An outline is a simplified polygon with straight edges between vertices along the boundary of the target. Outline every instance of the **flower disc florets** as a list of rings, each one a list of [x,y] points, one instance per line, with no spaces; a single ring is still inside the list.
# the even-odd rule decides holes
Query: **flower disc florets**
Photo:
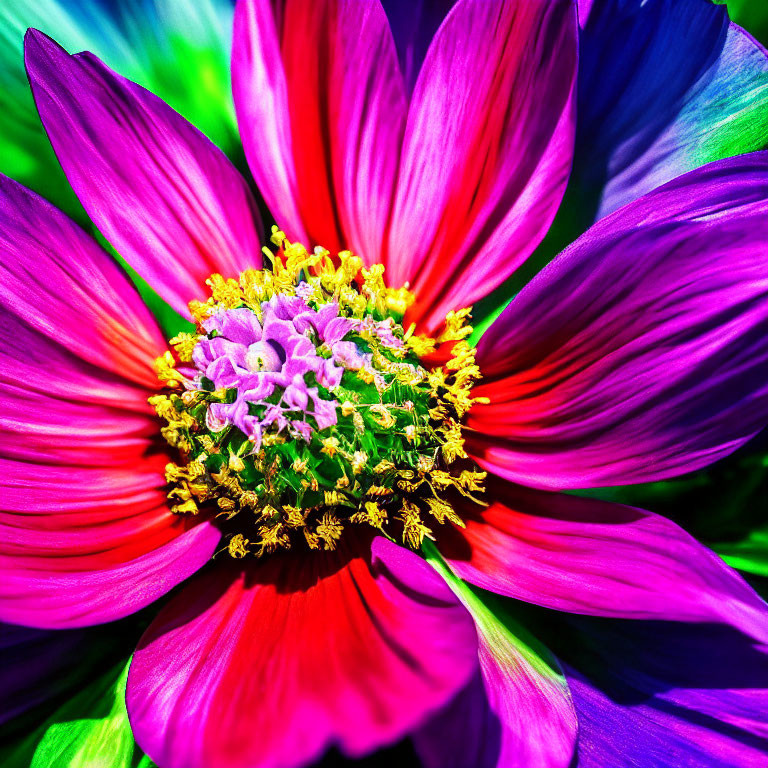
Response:
[[[348,524],[366,525],[417,548],[434,523],[461,522],[443,496],[450,487],[468,496],[482,490],[484,475],[466,460],[460,423],[473,401],[469,391],[479,376],[472,348],[466,343],[468,310],[448,314],[443,334],[435,340],[404,330],[400,322],[413,296],[405,289],[385,288],[381,265],[367,269],[350,252],[342,252],[335,263],[321,247],[310,253],[275,229],[272,240],[281,249],[276,255],[265,249],[273,269],[245,271],[238,281],[213,275],[208,281],[213,297],[190,305],[198,333],[183,333],[171,340],[176,356],[169,351],[157,361],[157,371],[168,392],[149,398],[166,425],[161,434],[180,454],[180,461],[165,467],[174,511],[183,515],[214,511],[228,538],[227,548],[232,556],[259,555],[303,541],[312,549],[333,549]],[[448,362],[442,367],[425,365],[424,358],[446,350]]]

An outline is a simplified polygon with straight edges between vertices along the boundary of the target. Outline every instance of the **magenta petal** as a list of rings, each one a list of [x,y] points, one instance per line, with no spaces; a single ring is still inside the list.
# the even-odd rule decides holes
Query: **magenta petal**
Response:
[[[450,310],[470,305],[504,280],[530,255],[545,234],[560,203],[571,167],[574,129],[574,89],[577,59],[577,24],[575,4],[569,0],[508,0],[504,2],[460,0],[448,15],[432,41],[415,88],[407,122],[386,263],[389,283],[398,286],[410,281],[418,300],[411,314],[433,330]]]
[[[34,627],[58,629],[78,627],[108,622],[134,613],[165,594],[200,568],[211,558],[220,538],[220,532],[208,523],[201,523],[163,545],[131,560],[109,567],[79,570],[58,571],[49,567],[44,557],[37,559],[37,568],[31,564],[19,565],[18,558],[0,554],[0,620]]]
[[[125,275],[95,241],[49,203],[11,180],[0,176],[0,441],[2,456],[78,465],[138,462],[156,428],[146,399],[157,383],[152,361],[166,348],[160,330]]]
[[[442,580],[426,563],[414,554],[378,538],[365,555],[348,557],[338,552],[312,556],[273,555],[239,573],[223,566],[200,577],[167,606],[148,630],[133,659],[128,681],[127,702],[132,727],[140,746],[164,768],[273,768],[305,765],[333,743],[349,755],[359,755],[402,737],[464,686],[477,667],[477,640],[472,620]]]
[[[489,484],[490,506],[478,513],[469,505],[459,513],[471,516],[465,528],[440,541],[441,551],[457,574],[469,582],[496,593],[557,610],[573,613],[636,619],[660,619],[685,622],[727,622],[765,643],[768,638],[768,615],[765,604],[733,569],[671,521],[649,512],[606,502],[527,489],[494,477]]]
[[[0,303],[4,311],[20,318],[33,329],[83,360],[145,386],[154,386],[157,382],[152,363],[163,352],[165,345],[156,322],[123,272],[106,252],[88,235],[64,214],[39,196],[7,177],[0,176]],[[14,335],[3,346],[13,345],[17,340]]]
[[[119,467],[82,467],[0,460],[0,579],[4,580],[9,572],[41,579],[58,574],[85,575],[98,571],[109,571],[165,546],[185,531],[185,522],[167,509],[164,469],[167,457],[157,456],[151,460],[138,458],[131,465]]]
[[[469,604],[478,626],[480,670],[462,692],[442,711],[414,734],[413,742],[425,768],[567,768],[571,765],[577,739],[577,721],[566,680],[555,659],[533,638],[518,627],[494,605],[491,613],[479,613]]]
[[[154,95],[111,71],[88,52],[71,56],[42,32],[28,31],[25,52],[28,74],[41,119],[68,179],[93,221],[127,261],[176,309],[186,315],[188,301],[208,295],[204,282],[214,271],[232,277],[247,267],[261,267],[259,224],[255,204],[244,180],[221,152],[195,128]]]
[[[476,405],[469,417],[471,452],[485,468],[516,482],[538,487],[577,488],[651,481],[694,470],[730,453],[767,423],[768,408],[768,153],[760,152],[711,164],[678,179],[600,221],[526,286],[480,340],[477,359],[485,378],[475,393],[491,398],[491,405]]]
[[[311,3],[294,0],[241,0],[236,9],[233,54],[233,88],[241,134],[252,173],[270,209],[289,237],[332,249],[351,248],[369,261],[382,261],[380,251],[389,214],[406,111],[404,87],[388,22],[378,0],[315,0]]]

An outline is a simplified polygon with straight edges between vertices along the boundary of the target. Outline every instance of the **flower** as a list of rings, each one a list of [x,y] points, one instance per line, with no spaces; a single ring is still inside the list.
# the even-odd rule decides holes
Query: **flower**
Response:
[[[113,73],[89,53],[71,57],[41,33],[30,32],[26,53],[32,91],[52,145],[87,212],[112,244],[175,308],[198,322],[177,344],[178,362],[128,281],[96,243],[48,203],[7,178],[0,182],[0,257],[3,273],[6,479],[0,617],[44,629],[108,622],[144,607],[200,571],[164,604],[138,645],[128,676],[126,702],[136,740],[161,767],[303,765],[332,745],[356,756],[410,734],[426,764],[570,765],[577,749],[584,765],[616,752],[610,734],[643,718],[673,729],[680,761],[701,762],[701,730],[706,730],[706,759],[749,766],[763,757],[765,686],[746,691],[736,675],[676,683],[663,663],[648,675],[642,647],[631,655],[638,669],[611,666],[612,653],[640,621],[661,623],[650,636],[705,643],[702,626],[715,626],[748,669],[765,669],[766,606],[734,572],[675,525],[644,511],[561,494],[554,491],[672,476],[725,456],[764,425],[768,411],[765,259],[768,159],[764,152],[720,161],[687,173],[603,218],[522,289],[473,349],[466,341],[466,308],[506,278],[531,254],[556,214],[572,162],[577,29],[572,2],[458,3],[437,30],[414,81],[401,75],[387,20],[379,4],[286,4],[276,16],[268,4],[244,0],[237,7],[233,71],[237,112],[253,177],[282,228],[272,270],[260,270],[259,225],[248,186],[220,152],[159,99]],[[555,621],[607,662],[592,667],[553,637],[564,667],[512,616],[501,626],[468,583],[552,611],[542,622]],[[339,478],[320,472],[293,487],[268,460],[316,439],[324,446],[306,461],[340,462]],[[375,392],[393,417],[419,419],[388,443],[364,438],[396,427],[363,414]],[[642,713],[615,703],[612,674],[651,701]],[[384,401],[398,375],[397,354],[412,355],[405,391]],[[359,407],[343,412],[345,376],[359,382]],[[334,404],[336,424],[312,417],[320,401]],[[366,261],[364,269],[345,269],[348,247]],[[168,481],[180,503],[174,515],[165,499]],[[150,397],[166,424],[162,429],[146,403]],[[337,384],[320,359],[343,371]],[[168,387],[159,394],[153,361]],[[300,241],[339,253],[302,250]],[[247,525],[259,525],[252,552]],[[202,507],[214,498],[223,515]]]

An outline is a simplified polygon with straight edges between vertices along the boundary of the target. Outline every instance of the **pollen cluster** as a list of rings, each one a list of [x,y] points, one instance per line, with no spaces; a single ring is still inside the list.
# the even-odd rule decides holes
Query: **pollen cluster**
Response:
[[[416,549],[436,524],[463,523],[445,497],[449,488],[471,498],[482,492],[485,475],[467,460],[460,422],[473,403],[470,390],[479,377],[473,350],[467,342],[469,309],[448,313],[443,332],[434,340],[403,328],[402,319],[413,298],[406,288],[386,288],[381,264],[366,268],[358,257],[343,251],[334,260],[326,249],[317,248],[311,253],[274,228],[272,238],[278,252],[263,249],[272,268],[242,272],[238,281],[214,274],[208,281],[212,295],[207,301],[190,304],[197,332],[178,335],[155,365],[164,392],[149,398],[163,422],[162,436],[178,453],[178,460],[165,467],[174,513],[214,515],[225,535],[226,547],[232,557],[257,556],[303,543],[311,549],[333,549],[349,525],[365,526]]]

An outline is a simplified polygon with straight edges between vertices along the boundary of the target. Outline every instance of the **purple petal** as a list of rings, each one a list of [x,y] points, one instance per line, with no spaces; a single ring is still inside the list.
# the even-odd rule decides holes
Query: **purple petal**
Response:
[[[358,555],[327,552],[320,556],[271,556],[239,574],[222,567],[207,573],[167,606],[149,628],[134,657],[128,681],[127,702],[131,724],[139,745],[157,762],[167,768],[267,768],[304,766],[332,744],[355,757],[403,737],[429,713],[439,708],[467,682],[477,668],[477,640],[472,620],[439,576],[419,557],[380,538]]]
[[[528,486],[575,488],[651,481],[697,469],[733,451],[767,423],[768,408],[768,153],[756,153],[707,165],[659,189],[598,223],[526,286],[480,340],[477,359],[485,377],[475,394],[490,397],[491,405],[477,405],[470,414],[470,450],[485,468]]]
[[[230,277],[249,267],[260,267],[259,224],[255,204],[244,180],[220,151],[195,128],[154,95],[111,71],[89,52],[71,56],[47,36],[33,29],[26,36],[25,56],[30,83],[41,118],[67,178],[92,220],[121,254],[175,309],[188,317],[187,302],[208,295],[205,280],[215,271]]]
[[[412,92],[433,36],[458,0],[380,0],[387,15],[398,56],[398,59],[408,92]]]
[[[735,25],[729,24],[726,8],[695,0],[659,1],[630,0],[626,2],[600,2],[592,8],[581,40],[579,82],[579,122],[575,166],[572,180],[573,204],[584,209],[585,226],[679,175],[714,160],[763,148],[768,124],[768,57],[765,50]]]
[[[765,650],[731,628],[708,625],[687,626],[672,623],[600,621],[594,619],[562,622],[551,633],[551,642],[563,662],[579,720],[579,767],[592,768],[619,765],[629,768],[668,768],[673,765],[688,768],[763,768],[768,758],[768,656]]]
[[[230,340],[246,346],[261,339],[261,326],[254,312],[247,308],[238,308],[223,311],[210,317],[203,322],[203,327],[207,333],[217,330],[223,336]]]
[[[548,608],[575,613],[637,619],[663,619],[685,622],[726,622],[762,641],[768,640],[768,615],[765,604],[733,569],[671,521],[650,512],[601,501],[532,490],[493,477],[488,484],[489,506],[482,510],[468,502],[459,503],[458,513],[467,521],[467,527],[439,539],[440,551],[461,578],[484,589]]]

